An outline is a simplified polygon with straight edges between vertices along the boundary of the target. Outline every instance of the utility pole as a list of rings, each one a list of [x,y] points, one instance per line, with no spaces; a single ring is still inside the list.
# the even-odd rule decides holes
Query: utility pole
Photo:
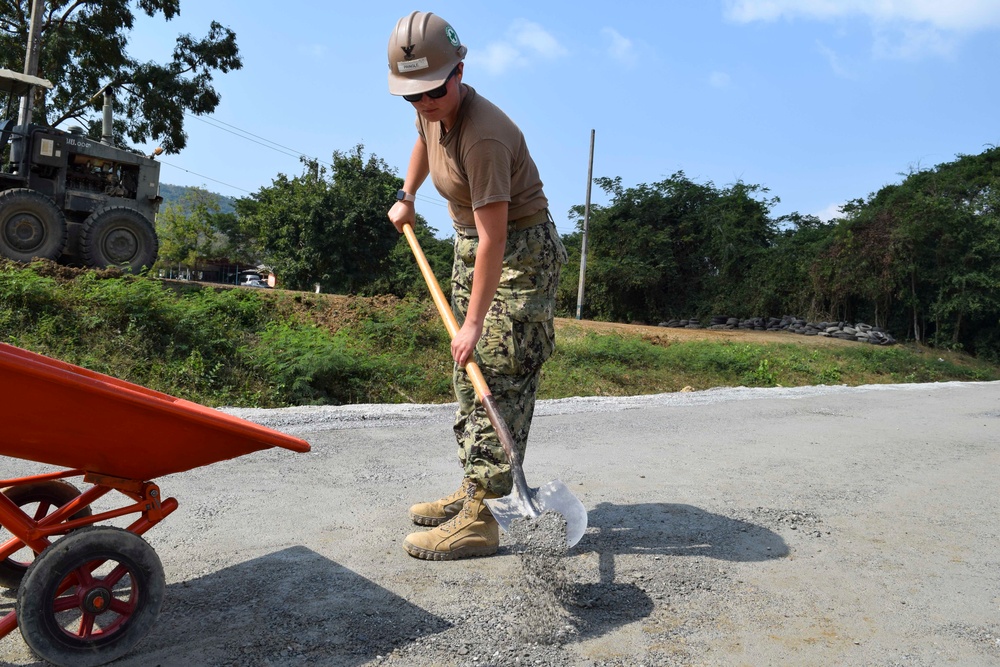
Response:
[[[576,319],[580,320],[582,316],[582,308],[584,297],[584,291],[587,249],[588,231],[591,197],[592,175],[595,134],[595,130],[592,129],[591,134],[586,196],[581,252],[577,307],[576,314]]]
[[[40,48],[40,37],[41,27],[44,10],[44,0],[32,0],[30,23],[24,70],[24,75],[37,76]],[[35,89],[33,85],[22,98],[19,113],[18,125],[24,125],[31,122]]]

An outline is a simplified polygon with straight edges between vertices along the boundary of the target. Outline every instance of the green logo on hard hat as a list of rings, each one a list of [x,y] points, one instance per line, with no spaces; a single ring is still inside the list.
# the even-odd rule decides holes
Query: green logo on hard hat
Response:
[[[460,41],[457,34],[453,28],[450,25],[445,28],[445,33],[452,45],[456,47],[460,46]]]

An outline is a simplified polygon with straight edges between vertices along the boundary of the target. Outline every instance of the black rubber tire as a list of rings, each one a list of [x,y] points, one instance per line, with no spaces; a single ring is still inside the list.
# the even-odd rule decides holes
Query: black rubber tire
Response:
[[[150,269],[155,261],[158,253],[158,242],[153,224],[137,210],[122,206],[106,206],[92,213],[84,222],[79,241],[81,255],[88,266],[101,268],[109,266],[116,266],[129,269],[133,274],[138,274],[143,268]]]
[[[33,512],[27,512],[36,521],[48,515],[80,495],[80,491],[71,483],[59,479],[10,487],[0,490],[3,494],[23,511],[27,505],[38,504]],[[31,563],[12,556],[0,562],[0,584],[16,590]],[[75,519],[92,516],[91,507],[85,507],[70,518]],[[6,542],[11,536],[0,526],[0,543]]]
[[[54,543],[41,554],[30,567],[18,591],[16,613],[19,628],[26,644],[42,659],[62,667],[91,667],[108,663],[125,655],[146,636],[158,617],[165,590],[164,572],[156,553],[141,537],[123,529],[108,527],[88,527],[79,529]],[[95,561],[105,561],[90,575],[78,574]],[[59,594],[60,585],[68,579],[74,583],[63,594]],[[72,606],[63,612],[62,606]]]
[[[35,257],[54,260],[64,252],[67,236],[67,223],[63,213],[50,198],[37,191],[21,188],[16,188],[0,192],[0,255],[21,262],[30,262]]]

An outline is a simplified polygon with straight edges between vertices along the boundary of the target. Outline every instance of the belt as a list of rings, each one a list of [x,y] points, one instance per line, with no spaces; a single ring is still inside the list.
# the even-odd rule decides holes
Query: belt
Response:
[[[521,231],[550,221],[551,217],[547,208],[544,208],[534,213],[514,220],[508,221],[508,227],[512,228],[516,231]],[[476,227],[472,226],[466,226],[455,223],[455,229],[466,237],[478,237],[478,231]]]

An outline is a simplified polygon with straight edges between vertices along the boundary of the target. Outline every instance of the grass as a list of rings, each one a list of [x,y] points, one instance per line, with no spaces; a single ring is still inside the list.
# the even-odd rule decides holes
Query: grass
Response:
[[[575,326],[561,329],[556,353],[545,367],[539,394],[546,399],[575,395],[634,395],[679,391],[687,387],[698,390],[722,386],[766,387],[845,384],[855,386],[861,384],[1000,380],[1000,369],[964,355],[907,345],[883,347],[870,345],[813,347],[790,333],[788,344],[751,344],[735,342],[691,341],[657,344],[641,338],[619,334],[594,334]]]
[[[0,340],[173,395],[208,405],[275,407],[287,405],[362,403],[432,403],[453,401],[448,338],[430,302],[384,298],[364,299],[289,292],[207,287],[126,276],[114,272],[74,271],[45,262],[26,266],[0,262]],[[755,344],[705,341],[667,342],[618,333],[594,333],[580,323],[558,328],[557,350],[543,369],[540,398],[598,395],[633,395],[728,386],[781,386],[991,380],[1000,380],[1000,369],[962,354],[908,345],[877,347],[866,345],[813,346],[807,338],[789,335],[788,344]]]

